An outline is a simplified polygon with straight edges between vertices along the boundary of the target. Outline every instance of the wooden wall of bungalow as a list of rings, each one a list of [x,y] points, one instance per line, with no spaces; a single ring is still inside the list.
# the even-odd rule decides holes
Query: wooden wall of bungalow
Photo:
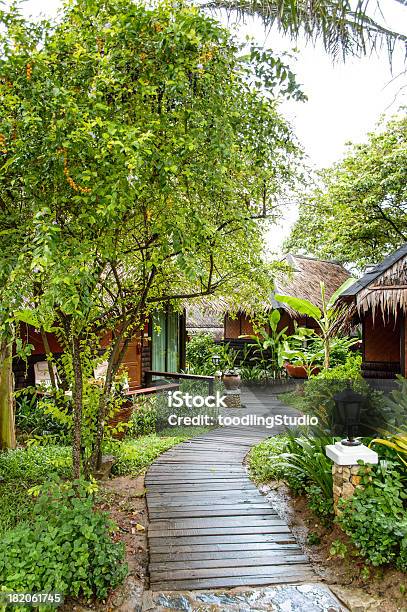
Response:
[[[224,338],[226,342],[241,340],[241,345],[246,341],[240,337],[246,335],[255,335],[255,331],[253,326],[253,322],[256,318],[255,314],[251,315],[240,310],[236,315],[226,314],[224,318]],[[295,325],[317,330],[318,327],[315,321],[305,316],[297,315],[297,316],[282,309],[280,309],[281,318],[278,327],[278,332],[286,327],[288,328],[286,333],[290,334],[294,333]],[[270,332],[269,326],[266,326],[266,331]]]
[[[145,372],[152,369],[162,371],[178,371],[185,368],[185,348],[186,340],[185,313],[179,314],[171,313],[171,316],[177,317],[178,323],[170,329],[165,322],[170,313],[166,310],[156,316],[161,320],[154,322],[153,317],[146,321],[143,329],[132,338],[125,355],[120,371],[127,372],[130,390],[138,389],[145,386]],[[16,390],[36,384],[36,370],[41,363],[45,369],[46,352],[41,334],[31,326],[24,326],[21,335],[24,341],[34,346],[31,354],[26,362],[20,359],[14,359],[13,368]],[[46,334],[50,350],[56,360],[62,355],[63,349],[55,335],[51,333]],[[101,340],[101,347],[107,347],[112,336],[108,334]],[[172,344],[173,352],[171,364],[168,359],[169,340]],[[170,331],[173,335],[176,333],[177,337],[170,338]],[[157,327],[161,323],[160,332],[157,331]],[[177,347],[178,354],[174,355]],[[162,333],[166,337],[160,337]]]

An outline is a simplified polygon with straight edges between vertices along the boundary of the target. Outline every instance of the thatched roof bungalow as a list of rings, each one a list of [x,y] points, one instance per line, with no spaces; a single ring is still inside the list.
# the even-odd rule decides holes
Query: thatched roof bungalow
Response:
[[[357,281],[342,294],[341,299],[353,305],[356,309],[358,318],[362,324],[363,342],[363,370],[365,378],[395,378],[396,374],[407,375],[407,242],[379,264],[370,268],[361,279]]]
[[[339,262],[322,260],[300,255],[287,254],[282,260],[288,267],[288,271],[279,273],[276,278],[274,290],[270,294],[270,299],[261,306],[265,312],[278,308],[282,313],[280,328],[288,326],[288,333],[293,333],[295,320],[301,326],[315,327],[314,322],[294,311],[286,305],[275,300],[274,295],[279,294],[308,299],[314,304],[321,306],[321,295],[320,284],[322,280],[325,284],[326,294],[329,298],[351,275]],[[226,312],[224,320],[224,334],[225,340],[234,340],[245,334],[253,334],[253,327],[251,321],[254,315],[243,303],[239,309],[236,316],[227,313],[227,307],[223,305],[224,312]]]

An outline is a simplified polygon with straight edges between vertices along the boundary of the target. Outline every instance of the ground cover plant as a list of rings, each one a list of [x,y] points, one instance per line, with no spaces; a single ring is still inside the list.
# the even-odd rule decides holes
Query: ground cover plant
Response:
[[[71,486],[58,483],[44,485],[34,506],[29,522],[23,522],[2,534],[0,545],[0,582],[3,588],[19,592],[58,592],[75,596],[83,595],[87,600],[94,596],[103,599],[109,590],[118,585],[124,578],[127,572],[127,568],[123,561],[124,557],[124,548],[122,544],[112,540],[114,526],[105,513],[93,510],[94,500],[85,482],[74,482]]]

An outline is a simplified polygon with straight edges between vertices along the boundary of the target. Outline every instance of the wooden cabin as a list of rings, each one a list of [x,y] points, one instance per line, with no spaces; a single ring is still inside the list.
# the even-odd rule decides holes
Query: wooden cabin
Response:
[[[341,264],[335,261],[326,261],[300,255],[287,254],[282,261],[289,265],[290,273],[280,273],[275,280],[275,289],[270,295],[269,301],[264,304],[264,311],[270,311],[277,308],[281,311],[281,318],[278,329],[288,327],[287,334],[294,333],[294,321],[298,325],[310,328],[316,328],[315,322],[310,318],[294,312],[285,305],[278,302],[272,297],[276,294],[289,295],[294,297],[307,299],[316,305],[321,306],[321,297],[320,282],[324,281],[328,298],[349,278],[350,274]],[[224,319],[224,339],[236,348],[245,341],[238,337],[248,334],[254,334],[252,320],[256,314],[247,313],[243,304],[235,317],[226,312]]]
[[[346,301],[356,309],[356,318],[362,325],[363,349],[363,362],[362,367],[364,377],[372,379],[394,379],[398,373],[407,376],[407,242],[396,251],[390,255],[381,263],[368,269],[364,275],[341,295],[341,299]]]
[[[146,382],[146,371],[151,370],[163,372],[178,372],[185,367],[185,352],[186,340],[185,313],[175,312],[168,308],[163,311],[158,311],[145,322],[143,332],[136,335],[130,343],[124,359],[122,370],[127,371],[130,391],[144,387]],[[47,380],[49,376],[44,342],[39,331],[30,326],[26,326],[24,332],[24,340],[35,347],[26,363],[20,360],[14,360],[13,367],[16,389],[34,385]],[[50,350],[56,359],[64,352],[55,335],[48,333],[47,338]],[[102,346],[107,346],[110,338],[107,336],[102,342]]]

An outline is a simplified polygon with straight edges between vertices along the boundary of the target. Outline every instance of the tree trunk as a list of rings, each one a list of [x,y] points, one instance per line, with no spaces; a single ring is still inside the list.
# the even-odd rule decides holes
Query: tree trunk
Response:
[[[72,354],[73,360],[74,382],[73,397],[74,419],[73,442],[72,454],[73,458],[73,474],[75,479],[80,478],[81,472],[81,436],[83,402],[83,380],[81,359],[80,350],[80,343],[79,339],[75,337],[73,340],[73,349]]]
[[[12,342],[1,341],[0,346],[0,449],[16,448],[15,423],[15,419],[13,399],[13,389],[14,385],[12,367]]]

